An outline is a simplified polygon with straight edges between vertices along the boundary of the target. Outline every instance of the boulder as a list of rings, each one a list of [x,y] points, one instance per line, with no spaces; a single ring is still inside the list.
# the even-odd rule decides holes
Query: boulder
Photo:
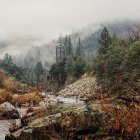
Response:
[[[1,109],[10,110],[8,111],[15,109],[15,108],[12,104],[8,102],[3,102],[5,103],[0,104],[0,109]]]
[[[20,117],[19,113],[16,109],[12,104],[8,102],[4,102],[4,103],[0,105],[0,118],[1,120],[6,119],[16,119],[20,118]]]

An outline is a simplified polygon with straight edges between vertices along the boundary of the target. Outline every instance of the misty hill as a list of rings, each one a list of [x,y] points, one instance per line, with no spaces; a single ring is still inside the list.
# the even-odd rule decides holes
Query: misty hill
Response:
[[[39,46],[30,48],[26,54],[25,55],[24,62],[24,66],[28,67],[32,66],[30,67],[35,67],[36,63],[40,61],[41,61],[44,67],[46,68],[50,68],[50,67],[54,62],[55,64],[55,49],[56,43],[57,42],[53,41],[49,44],[40,46],[39,48]]]
[[[15,40],[5,41],[0,41],[0,56],[3,57],[5,53],[10,53],[13,57],[16,64],[25,67],[34,67],[38,61],[41,61],[44,67],[49,68],[55,61],[55,49],[57,42],[56,40],[49,43],[43,43],[39,40],[32,38],[25,38],[23,39],[19,38]],[[98,41],[98,39],[103,27],[106,26],[111,34],[114,35],[114,34],[118,36],[118,37],[125,38],[129,35],[129,29],[135,25],[140,25],[140,22],[138,21],[121,21],[123,22],[118,21],[118,22],[107,23],[96,25],[98,24],[92,24],[78,31],[76,31],[70,34],[71,36],[72,41],[74,49],[76,48],[77,40],[78,42],[79,36],[82,40],[83,46],[87,57],[91,57],[91,55],[95,55],[97,50],[99,46]]]
[[[28,38],[20,38],[8,40],[1,40],[0,43],[0,58],[3,58],[6,53],[10,53],[8,54],[12,55],[14,62],[16,65],[24,67],[34,67],[38,61],[41,61],[44,66],[50,67],[51,64],[55,62],[55,48],[56,44],[55,41],[51,41],[53,42],[47,44],[47,43],[42,42],[42,40],[38,40],[34,38],[30,38],[30,37]]]
[[[83,39],[83,44],[85,52],[87,52],[89,54],[95,54],[99,46],[98,41],[98,39],[102,31],[103,27],[105,27],[106,26],[109,32],[112,36],[115,35],[120,38],[123,38],[124,39],[128,37],[129,36],[129,32],[133,27],[134,29],[136,24],[136,26],[138,25],[139,27],[140,23],[139,21],[125,21],[121,22],[119,21],[115,21],[117,22],[107,23],[101,24],[99,28],[92,33],[88,35],[88,36]]]

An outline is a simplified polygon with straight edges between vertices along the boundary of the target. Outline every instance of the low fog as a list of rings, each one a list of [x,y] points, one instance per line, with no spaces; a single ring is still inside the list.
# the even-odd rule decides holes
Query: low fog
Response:
[[[9,53],[13,55],[14,58],[21,58],[15,61],[19,66],[21,62],[23,66],[24,64],[23,60],[28,58],[28,55],[33,55],[33,52],[38,53],[32,50],[38,50],[35,48],[40,48],[41,52],[41,58],[42,62],[45,56],[44,65],[46,61],[53,63],[55,60],[55,41],[52,42],[52,40],[57,39],[60,35],[71,34],[77,34],[83,38],[87,36],[98,29],[102,23],[122,21],[137,21],[140,16],[140,7],[139,9],[140,1],[138,0],[104,0],[106,1],[100,0],[19,0],[11,0],[13,1],[5,0],[0,0],[0,57],[3,57],[5,53]]]
[[[106,1],[100,0],[44,0],[11,0],[13,1],[5,0],[0,0],[0,39],[11,39],[17,37],[23,37],[28,36],[40,39],[44,39],[47,41],[51,39],[56,38],[61,34],[69,33],[78,29],[80,29],[90,24],[104,22],[108,21],[117,20],[132,19],[131,20],[139,18],[140,14],[140,7],[139,9],[140,1],[138,0],[104,0]]]

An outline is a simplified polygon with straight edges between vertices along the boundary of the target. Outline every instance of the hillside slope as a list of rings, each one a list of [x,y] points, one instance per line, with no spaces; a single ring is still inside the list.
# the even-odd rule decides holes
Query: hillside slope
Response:
[[[87,75],[86,73],[85,75],[84,75],[79,79],[75,82],[74,83],[67,86],[58,93],[60,96],[73,98],[82,99],[86,99],[86,98],[91,96],[95,93],[96,85],[95,77]]]

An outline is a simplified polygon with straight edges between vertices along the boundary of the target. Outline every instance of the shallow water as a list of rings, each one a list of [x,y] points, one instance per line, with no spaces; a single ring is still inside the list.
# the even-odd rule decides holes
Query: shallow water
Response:
[[[57,97],[53,95],[48,95],[47,94],[46,99],[49,98],[50,102],[51,103],[49,104],[56,105],[64,107],[73,106],[73,105],[76,106],[83,105],[84,103],[84,101],[81,101],[76,99],[66,98],[58,96]],[[59,103],[58,101],[62,102],[64,103]]]

